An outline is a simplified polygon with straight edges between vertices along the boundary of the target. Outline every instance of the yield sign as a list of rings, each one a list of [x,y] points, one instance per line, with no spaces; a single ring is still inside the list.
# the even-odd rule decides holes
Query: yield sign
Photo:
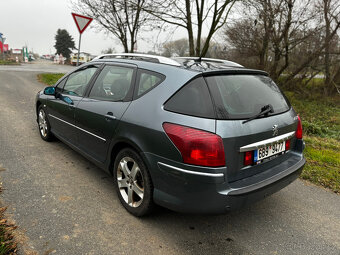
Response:
[[[75,22],[80,34],[82,34],[84,31],[92,21],[94,19],[89,17],[88,17],[73,13],[72,14],[73,18]]]

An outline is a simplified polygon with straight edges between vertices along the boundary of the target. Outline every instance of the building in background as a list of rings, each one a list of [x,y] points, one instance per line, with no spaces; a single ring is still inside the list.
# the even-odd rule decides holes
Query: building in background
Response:
[[[85,52],[80,52],[79,57],[79,65],[90,61],[95,57],[90,54]],[[71,63],[72,65],[76,65],[77,63],[77,59],[78,53],[72,53],[71,56]]]

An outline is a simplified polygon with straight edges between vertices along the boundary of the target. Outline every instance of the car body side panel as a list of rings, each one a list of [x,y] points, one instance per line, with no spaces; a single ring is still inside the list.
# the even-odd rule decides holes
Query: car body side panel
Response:
[[[116,127],[120,120],[123,114],[126,110],[131,102],[118,102],[102,101],[88,98],[84,98],[78,105],[75,112],[75,124],[83,130],[77,129],[77,136],[79,147],[87,153],[101,162],[105,162],[107,156],[107,152]],[[111,116],[107,113],[113,114]]]
[[[59,98],[55,98],[55,96],[47,96],[46,103],[45,101],[49,122],[50,120],[51,130],[52,132],[57,134],[72,143],[77,145],[76,132],[74,125],[75,123],[74,118],[75,108],[81,99],[81,97],[66,95],[73,101],[72,105],[67,103],[63,101]]]

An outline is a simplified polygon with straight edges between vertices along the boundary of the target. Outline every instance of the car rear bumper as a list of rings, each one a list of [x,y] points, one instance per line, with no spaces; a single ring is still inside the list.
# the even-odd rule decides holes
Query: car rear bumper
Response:
[[[233,182],[229,183],[226,177],[227,167],[215,168],[209,168],[197,167],[167,160],[153,154],[145,153],[144,156],[146,157],[154,184],[154,202],[172,210],[187,213],[223,213],[227,211],[238,209],[262,199],[280,190],[295,180],[300,174],[306,161],[302,153],[298,153],[292,152],[289,159],[261,173]]]

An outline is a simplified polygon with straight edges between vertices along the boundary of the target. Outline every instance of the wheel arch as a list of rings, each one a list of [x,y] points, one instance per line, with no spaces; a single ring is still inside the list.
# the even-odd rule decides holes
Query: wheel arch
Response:
[[[142,152],[144,151],[137,145],[137,144],[130,140],[126,139],[118,139],[113,145],[110,151],[109,158],[109,172],[112,176],[113,174],[114,163],[116,158],[116,157],[120,151],[126,148],[129,148],[137,152],[141,157],[145,165],[148,166],[148,165],[144,156]]]
[[[36,103],[36,119],[38,122],[38,110],[40,106],[42,103],[39,99]]]

